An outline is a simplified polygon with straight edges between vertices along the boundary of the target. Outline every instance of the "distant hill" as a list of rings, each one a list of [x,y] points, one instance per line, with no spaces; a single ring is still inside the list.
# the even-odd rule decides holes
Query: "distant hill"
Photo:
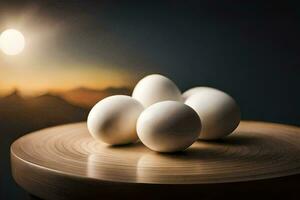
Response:
[[[82,87],[71,90],[62,92],[57,94],[67,101],[75,105],[77,105],[83,107],[89,108],[96,104],[98,101],[108,96],[120,94],[127,95],[131,95],[132,90],[128,88],[124,87],[118,88],[110,87],[102,90],[92,89]]]
[[[14,133],[21,135],[29,131],[54,125],[86,120],[87,114],[88,116],[89,109],[84,108],[70,104],[66,100],[61,97],[50,94],[46,94],[35,97],[25,98],[21,97],[18,91],[14,91],[13,93],[4,97],[0,98],[0,128],[1,134],[9,134],[14,135]]]

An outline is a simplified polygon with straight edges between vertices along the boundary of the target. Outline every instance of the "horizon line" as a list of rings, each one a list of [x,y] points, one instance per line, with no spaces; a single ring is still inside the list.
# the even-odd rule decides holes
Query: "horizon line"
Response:
[[[124,85],[125,86],[115,86],[99,87],[81,86],[80,86],[69,88],[60,89],[56,88],[50,88],[46,90],[36,91],[26,92],[21,89],[17,87],[15,87],[9,90],[4,91],[0,89],[0,97],[3,97],[8,96],[14,93],[18,93],[19,95],[23,97],[38,96],[48,94],[57,94],[69,91],[80,89],[92,90],[97,91],[103,91],[109,89],[124,89],[133,90],[133,87]]]

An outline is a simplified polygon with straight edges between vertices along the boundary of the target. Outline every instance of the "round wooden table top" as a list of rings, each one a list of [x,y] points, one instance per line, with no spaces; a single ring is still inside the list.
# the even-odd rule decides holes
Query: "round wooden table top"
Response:
[[[140,143],[121,146],[108,146],[93,139],[89,134],[85,123],[76,123],[44,129],[21,137],[12,144],[11,149],[12,172],[14,178],[19,185],[32,194],[45,199],[90,198],[125,196],[129,197],[133,194],[138,194],[142,197],[150,197],[153,192],[170,190],[173,195],[181,190],[191,193],[195,192],[205,194],[205,189],[209,191],[229,185],[240,184],[254,181],[256,185],[262,183],[263,188],[269,178],[272,183],[282,179],[273,179],[271,178],[283,177],[300,174],[300,128],[296,127],[271,123],[255,122],[241,122],[238,128],[229,136],[221,140],[212,142],[197,141],[189,148],[183,152],[172,154],[164,154],[153,152]]]

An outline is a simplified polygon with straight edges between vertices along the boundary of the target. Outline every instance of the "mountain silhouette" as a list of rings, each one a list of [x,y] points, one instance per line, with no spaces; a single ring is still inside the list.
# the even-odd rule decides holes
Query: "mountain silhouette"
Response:
[[[106,97],[113,95],[123,94],[124,95],[131,95],[132,90],[128,88],[124,87],[117,88],[115,87],[110,87],[100,90],[102,89],[92,89],[83,87],[79,87],[71,90],[62,92],[57,94],[63,98],[67,101],[75,105],[77,105],[83,107],[89,108],[96,104],[98,101]]]
[[[66,101],[61,97],[50,94],[46,94],[35,97],[28,98],[24,98],[20,96],[18,92],[15,91],[9,95],[0,99],[0,129],[14,129],[27,130],[45,127],[58,124],[71,122],[85,120],[88,114],[88,110],[71,104]],[[9,126],[14,124],[18,126]]]

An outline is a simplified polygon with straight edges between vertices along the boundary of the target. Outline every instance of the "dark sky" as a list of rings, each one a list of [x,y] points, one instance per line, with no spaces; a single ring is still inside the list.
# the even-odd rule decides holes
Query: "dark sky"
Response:
[[[63,55],[62,60],[74,60],[80,63],[96,63],[104,64],[113,68],[129,71],[134,81],[149,73],[161,73],[168,76],[175,81],[182,90],[199,85],[207,85],[221,89],[231,94],[241,105],[245,118],[277,121],[300,125],[300,55],[300,7],[295,3],[283,0],[280,4],[260,1],[213,1],[151,1],[28,1],[0,1],[0,13],[5,14],[17,13],[34,8],[35,12],[33,20],[37,25],[46,22],[58,24],[64,31],[57,35],[47,50],[52,60]]]

